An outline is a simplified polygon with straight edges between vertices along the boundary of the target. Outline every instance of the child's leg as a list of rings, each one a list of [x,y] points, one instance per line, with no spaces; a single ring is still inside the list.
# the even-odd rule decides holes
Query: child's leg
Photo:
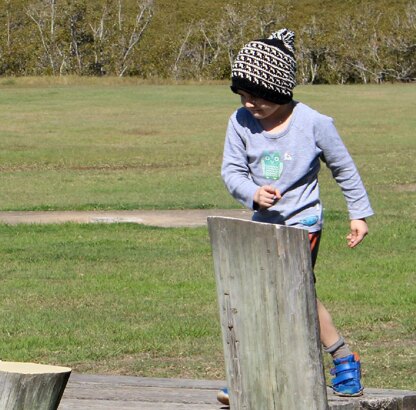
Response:
[[[363,388],[361,384],[361,366],[358,354],[352,353],[347,344],[337,331],[332,321],[331,316],[323,304],[317,298],[317,306],[320,329],[320,337],[325,351],[331,354],[333,358],[333,362],[335,367],[331,370],[331,374],[335,376],[331,381],[334,393],[341,396],[359,396],[363,393]],[[312,267],[314,267],[317,257],[320,239],[320,232],[309,234],[312,262]]]
[[[318,312],[320,327],[320,333],[321,341],[324,346],[324,350],[332,355],[334,366],[330,373],[335,377],[331,379],[331,386],[335,394],[341,396],[358,396],[362,395],[363,389],[361,382],[361,365],[358,353],[352,353],[347,344],[345,344],[344,339],[340,337],[333,323],[329,313],[321,302],[317,299]]]
[[[322,303],[317,299],[318,316],[319,320],[320,330],[320,335],[321,341],[324,346],[326,352],[330,353],[334,359],[345,357],[351,355],[352,353],[348,346],[338,332],[334,325],[330,314]]]
[[[351,354],[349,347],[345,343],[344,339],[339,334],[332,321],[331,315],[330,314],[322,303],[317,298],[317,306],[320,329],[320,338],[326,352],[330,353],[334,359],[347,356]],[[312,263],[312,267],[314,267],[317,259],[321,235],[321,232],[309,233]]]

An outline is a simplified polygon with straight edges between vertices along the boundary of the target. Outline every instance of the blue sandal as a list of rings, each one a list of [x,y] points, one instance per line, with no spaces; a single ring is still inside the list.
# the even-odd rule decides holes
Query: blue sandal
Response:
[[[226,388],[224,388],[220,390],[217,395],[217,400],[221,403],[225,405],[229,405],[229,396],[228,389]]]
[[[334,360],[335,367],[331,370],[331,374],[335,376],[331,381],[334,394],[341,396],[354,397],[363,395],[363,388],[361,384],[361,368],[359,355],[356,352],[346,357]]]

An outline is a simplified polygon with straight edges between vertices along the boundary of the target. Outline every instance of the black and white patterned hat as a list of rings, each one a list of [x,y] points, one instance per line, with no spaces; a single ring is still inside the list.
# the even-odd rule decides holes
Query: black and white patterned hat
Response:
[[[293,89],[296,84],[296,61],[294,55],[294,43],[295,33],[287,29],[282,29],[277,32],[273,33],[269,38],[256,40],[250,42],[243,47],[238,54],[232,66],[232,83],[231,88],[233,92],[237,92],[238,89],[243,90],[255,96],[280,104],[285,104],[290,102],[293,97]]]

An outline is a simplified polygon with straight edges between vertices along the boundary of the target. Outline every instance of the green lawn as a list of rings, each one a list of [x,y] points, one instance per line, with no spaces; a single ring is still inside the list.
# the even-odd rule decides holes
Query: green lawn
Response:
[[[123,374],[166,377],[225,378],[211,252],[206,228],[178,229],[153,228],[132,224],[103,225],[65,225],[0,226],[0,359],[67,365],[81,372]],[[71,79],[51,81],[22,79],[0,80],[0,175],[0,210],[42,209],[155,209],[212,207],[231,208],[237,206],[225,191],[219,176],[225,127],[229,115],[238,105],[238,100],[223,84],[195,85],[143,84],[130,80],[102,82]],[[324,169],[321,180],[326,217],[326,226],[316,271],[318,295],[333,314],[335,322],[349,342],[362,354],[365,385],[416,390],[414,366],[416,355],[416,250],[415,219],[416,187],[414,157],[416,145],[414,141],[416,88],[410,85],[336,87],[328,86],[297,87],[296,97],[336,119],[336,124],[358,165],[371,197],[377,215],[369,220],[370,234],[363,245],[353,251],[344,245],[348,223],[342,194]]]
[[[96,225],[69,225],[60,225],[11,227],[0,225],[1,272],[0,277],[0,336],[2,341],[0,357],[4,360],[35,361],[69,364],[79,371],[104,372],[160,376],[222,376],[221,342],[209,243],[205,229],[169,229],[151,228],[132,224]]]
[[[212,261],[207,230],[203,228],[163,229],[130,224],[103,224],[83,225],[68,224],[64,225],[10,226],[0,225],[0,316],[1,358],[5,360],[34,361],[67,365],[80,372],[123,374],[164,377],[224,378],[222,351]],[[352,252],[344,244],[345,224],[344,215],[329,212],[328,228],[324,236],[317,268],[318,294],[333,314],[336,323],[352,346],[362,354],[366,386],[416,389],[415,364],[415,310],[416,304],[414,268],[416,264],[414,234],[402,225],[391,223],[372,223],[373,232],[364,245]]]
[[[223,190],[219,175],[219,167],[226,123],[236,101],[224,86],[131,85],[122,83],[118,85],[91,85],[79,84],[43,87],[0,86],[0,139],[2,143],[0,158],[2,181],[0,188],[0,209],[71,209],[200,208],[224,206],[231,207],[235,204]]]
[[[228,118],[239,103],[238,97],[231,93],[226,84],[193,85],[151,85],[120,80],[106,83],[78,81],[32,84],[20,79],[10,85],[10,80],[0,81],[0,168],[2,179],[0,186],[0,210],[47,209],[159,209],[235,207],[235,203],[224,190],[219,174],[225,130]],[[392,194],[396,200],[407,202],[406,208],[414,211],[406,200],[409,195],[415,195],[414,139],[416,99],[416,87],[412,85],[380,86],[307,86],[295,88],[295,97],[326,114],[334,117],[339,130],[356,161],[377,208],[390,209]],[[336,186],[329,184],[330,205],[343,212],[344,204]]]

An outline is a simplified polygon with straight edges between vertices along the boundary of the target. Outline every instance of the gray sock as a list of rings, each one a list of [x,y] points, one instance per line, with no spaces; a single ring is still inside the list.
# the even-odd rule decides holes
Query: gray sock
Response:
[[[352,353],[345,341],[343,337],[340,337],[340,338],[337,342],[330,346],[324,348],[324,351],[331,354],[333,359],[337,359],[345,357],[351,355]]]

